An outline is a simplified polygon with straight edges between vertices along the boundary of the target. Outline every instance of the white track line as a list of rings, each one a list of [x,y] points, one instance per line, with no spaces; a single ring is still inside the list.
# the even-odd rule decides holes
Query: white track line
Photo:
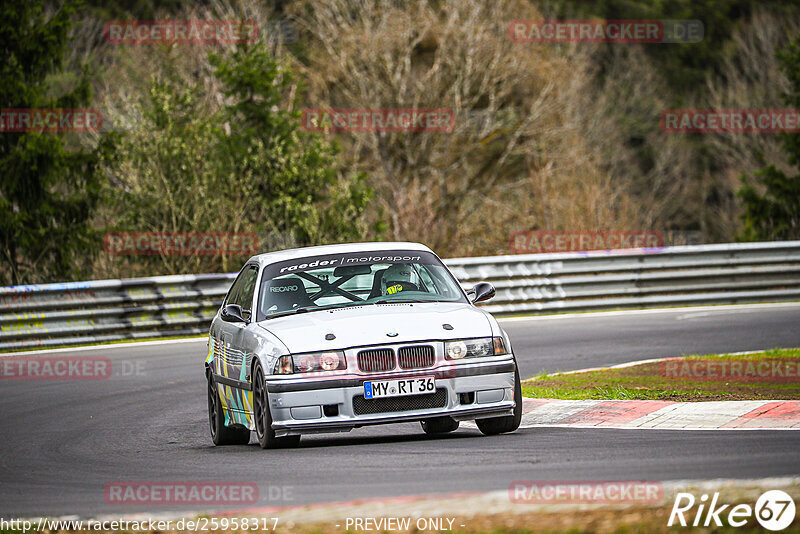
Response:
[[[715,401],[691,402],[616,400],[551,400],[523,414],[520,428],[538,428],[542,427],[647,430],[800,430],[800,418],[780,415],[776,418],[769,416],[769,410],[749,418],[747,425],[729,426],[733,423],[767,405],[782,402],[797,405],[796,401],[759,400],[755,401]],[[475,428],[474,424],[465,423],[465,428]],[[626,414],[639,416],[633,418]],[[644,414],[642,408],[647,410]]]
[[[800,428],[794,427],[768,427],[762,428],[758,427],[748,428],[741,428],[723,427],[719,428],[699,427],[692,426],[679,428],[675,427],[647,427],[623,425],[615,426],[603,426],[572,424],[521,424],[519,429],[554,428],[586,429],[603,430],[652,430],[675,431],[745,431],[758,432],[781,431],[798,431]]]
[[[683,356],[674,356],[627,362],[620,364],[575,370],[550,373],[545,373],[549,376],[577,374],[598,371],[627,368],[648,364],[676,360],[682,360],[694,355],[687,355]],[[757,350],[723,353],[719,355],[728,356],[737,356],[761,353],[772,349]],[[537,377],[532,377],[523,381],[533,381]]]
[[[669,308],[653,308],[633,310],[600,311],[592,312],[570,313],[546,315],[540,315],[517,317],[499,317],[497,321],[504,322],[536,321],[549,320],[555,320],[571,318],[593,318],[599,316],[605,317],[644,314],[675,313],[683,313],[699,311],[705,312],[724,311],[745,311],[766,308],[773,308],[800,307],[800,302],[783,302],[777,303],[743,304],[735,305],[693,306]]]
[[[155,346],[173,344],[207,341],[208,337],[204,336],[202,337],[174,339],[143,341],[122,342],[96,345],[90,345],[60,348],[0,353],[0,358],[5,357],[15,356],[19,357],[34,354],[43,354],[61,352],[70,352],[94,350],[107,350],[125,348],[135,348],[149,346]]]

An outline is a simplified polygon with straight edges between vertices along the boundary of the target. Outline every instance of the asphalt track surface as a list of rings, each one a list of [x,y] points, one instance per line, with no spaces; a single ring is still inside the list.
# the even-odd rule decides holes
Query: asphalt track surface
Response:
[[[174,506],[131,507],[108,504],[103,495],[107,483],[136,481],[222,481],[255,482],[260,487],[257,508],[380,497],[505,489],[516,480],[667,480],[790,476],[800,474],[800,431],[683,431],[535,428],[495,437],[482,437],[476,430],[462,429],[441,439],[424,436],[416,423],[358,429],[349,433],[304,437],[299,449],[263,451],[256,445],[214,448],[208,436],[203,362],[205,341],[182,342],[73,351],[64,354],[109,357],[116,376],[103,381],[0,381],[0,517],[109,514],[182,510]],[[566,316],[505,321],[524,376],[682,354],[726,352],[800,346],[800,303]]]

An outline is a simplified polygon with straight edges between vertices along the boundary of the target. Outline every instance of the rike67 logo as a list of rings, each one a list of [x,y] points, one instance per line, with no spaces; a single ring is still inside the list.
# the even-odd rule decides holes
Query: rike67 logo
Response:
[[[709,494],[704,494],[697,500],[693,494],[681,492],[677,494],[667,525],[670,527],[674,525],[701,527],[717,526],[722,527],[724,522],[734,527],[741,527],[747,525],[753,517],[762,528],[772,531],[780,531],[791,525],[795,518],[796,509],[794,501],[786,492],[779,490],[768,490],[758,498],[754,507],[747,504],[738,504],[734,506],[727,504],[719,505],[719,493],[715,491],[709,503]]]

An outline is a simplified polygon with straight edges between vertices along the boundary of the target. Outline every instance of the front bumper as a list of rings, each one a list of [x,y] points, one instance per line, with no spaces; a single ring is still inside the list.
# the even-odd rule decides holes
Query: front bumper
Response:
[[[290,375],[269,377],[267,382],[273,426],[276,436],[328,432],[345,432],[361,426],[417,421],[433,417],[449,416],[457,420],[464,420],[511,415],[515,404],[513,396],[515,363],[509,355],[490,361],[470,361],[442,368],[358,376],[351,375],[328,379],[298,379]],[[434,375],[437,389],[445,389],[446,401],[443,407],[408,409],[365,414],[358,414],[354,408],[353,398],[364,394],[363,383],[368,380],[383,380]]]

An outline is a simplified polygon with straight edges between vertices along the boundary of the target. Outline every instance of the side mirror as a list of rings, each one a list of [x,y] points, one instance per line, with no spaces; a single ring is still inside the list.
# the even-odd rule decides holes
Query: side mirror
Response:
[[[221,312],[220,317],[223,321],[230,322],[248,322],[243,316],[243,312],[241,306],[237,304],[228,304],[223,308]]]
[[[494,287],[491,283],[485,282],[478,282],[469,293],[473,294],[471,301],[475,303],[491,299],[493,296],[494,298],[496,292]]]

